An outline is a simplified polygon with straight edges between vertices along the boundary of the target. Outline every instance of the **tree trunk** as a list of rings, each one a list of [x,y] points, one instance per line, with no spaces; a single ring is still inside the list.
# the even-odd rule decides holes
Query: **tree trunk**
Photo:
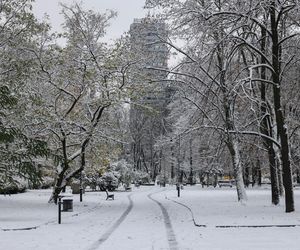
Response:
[[[257,176],[257,182],[258,186],[261,186],[262,184],[262,178],[261,167],[260,160],[261,159],[257,158],[257,164],[256,168]]]
[[[263,146],[267,149],[268,153],[269,165],[271,181],[271,190],[272,204],[278,205],[280,200],[279,197],[279,189],[277,169],[276,158],[276,154],[274,148],[273,142],[267,139],[263,139]],[[266,111],[268,110],[266,98],[266,87],[264,82],[261,82],[260,93],[261,91],[261,103],[260,107],[262,120],[260,124],[260,129],[261,133],[266,135],[273,138],[272,126],[272,122],[269,113]],[[262,27],[261,32],[261,50],[264,55],[266,51],[266,29]],[[266,73],[266,68],[262,66],[261,71],[261,80],[267,80]],[[261,64],[267,64],[266,60],[264,56],[261,56]]]
[[[193,166],[192,151],[192,139],[190,139],[190,151],[189,149],[190,153],[190,160],[189,158],[190,162],[189,160],[190,164],[190,168],[189,179],[189,184],[192,185],[194,184],[193,170]]]
[[[242,202],[247,200],[247,197],[244,185],[243,177],[243,173],[242,168],[240,157],[239,147],[237,139],[232,137],[233,136],[229,135],[229,138],[231,138],[229,142],[227,142],[227,146],[229,149],[232,159],[233,164],[234,176],[236,183],[236,187],[237,191],[238,201]]]
[[[65,174],[69,167],[69,163],[67,153],[67,144],[65,134],[63,130],[60,131],[62,131],[62,135],[63,137],[61,141],[62,145],[63,157],[63,162],[58,164],[57,169],[57,176],[56,183],[53,189],[52,195],[50,198],[49,202],[54,201],[55,204],[57,204],[58,197],[61,192],[65,187],[67,184],[68,183],[64,182]],[[62,170],[59,169],[62,168]]]
[[[280,200],[279,197],[279,187],[277,169],[276,160],[276,156],[274,148],[271,145],[269,149],[268,148],[268,153],[270,170],[271,184],[272,200],[272,204],[277,205],[278,205]]]
[[[172,182],[175,176],[174,171],[174,167],[172,162],[171,169],[171,176]]]
[[[278,171],[277,172],[277,176],[279,188],[279,192],[280,196],[284,196],[283,178],[282,173],[282,166],[280,158],[280,154],[279,150],[276,150],[276,163]]]
[[[287,132],[287,127],[284,116],[283,112],[283,108],[281,102],[281,95],[280,72],[280,48],[278,30],[278,21],[276,15],[276,2],[272,0],[270,10],[270,15],[272,34],[272,62],[273,70],[272,74],[273,86],[273,95],[275,111],[277,130],[280,139],[281,145],[281,158],[283,174],[283,183],[285,191],[285,200],[286,212],[294,212],[294,200],[291,169],[289,150],[289,140]]]
[[[226,144],[229,150],[232,160],[233,166],[234,176],[236,183],[236,185],[238,200],[242,202],[247,200],[247,197],[244,184],[243,177],[243,170],[241,162],[241,157],[239,149],[240,149],[239,144],[239,140],[236,134],[229,133],[231,132],[229,131],[235,131],[233,110],[234,110],[232,101],[229,100],[227,96],[227,91],[225,87],[223,90],[224,97],[223,102],[224,100],[225,119],[226,117],[225,126],[228,132],[227,134],[226,143]]]
[[[249,167],[248,164],[245,168],[244,175],[244,179],[245,187],[248,187],[250,182],[249,177],[250,177],[249,172]]]
[[[257,182],[256,176],[257,174],[255,165],[253,161],[252,161],[251,165],[252,169],[251,173],[252,171],[252,187],[254,187]]]
[[[90,137],[85,140],[81,146],[81,150],[79,151],[80,153],[75,156],[72,160],[73,160],[77,157],[80,156],[82,157],[80,167],[70,173],[66,174],[67,170],[69,170],[69,163],[70,159],[68,159],[66,152],[66,140],[62,140],[63,149],[64,153],[64,158],[63,169],[58,173],[58,177],[56,181],[56,185],[54,186],[52,194],[49,200],[49,202],[53,202],[52,201],[56,204],[57,204],[59,194],[60,194],[70,180],[75,176],[83,171],[85,166],[85,151],[90,139]]]
[[[210,177],[208,172],[207,175],[207,184],[206,182],[207,187],[209,187]]]
[[[182,170],[181,169],[179,179],[179,183],[183,183],[183,181],[184,171]]]
[[[233,93],[228,89],[226,82],[226,71],[222,69],[226,68],[224,65],[224,55],[223,46],[221,42],[217,48],[217,54],[218,66],[220,70],[220,83],[221,89],[223,96],[223,106],[225,117],[225,122],[224,126],[226,131],[226,144],[228,148],[231,155],[233,165],[234,177],[235,177],[238,201],[242,202],[247,200],[247,197],[244,184],[243,177],[243,171],[241,162],[240,158],[239,145],[238,139],[236,134],[232,134],[232,131],[235,131],[235,127],[234,104],[235,97]],[[222,39],[218,39],[219,34],[216,33],[215,36],[217,41]]]

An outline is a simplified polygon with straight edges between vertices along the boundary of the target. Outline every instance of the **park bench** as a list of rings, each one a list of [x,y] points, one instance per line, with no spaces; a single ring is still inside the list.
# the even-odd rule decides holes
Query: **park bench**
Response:
[[[114,200],[114,194],[108,193],[108,192],[106,189],[105,191],[107,195],[107,196],[106,200],[110,199]]]
[[[227,187],[232,187],[232,185],[233,185],[231,180],[220,180],[219,182],[218,180],[218,186],[220,187],[224,187],[222,186]]]

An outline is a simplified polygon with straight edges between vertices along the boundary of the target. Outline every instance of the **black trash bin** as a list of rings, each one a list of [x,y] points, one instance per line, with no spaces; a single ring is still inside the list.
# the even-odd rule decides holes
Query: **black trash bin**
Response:
[[[68,199],[66,196],[65,199],[64,197],[62,201],[63,203],[63,207],[62,211],[65,212],[73,212],[73,199],[68,197]]]

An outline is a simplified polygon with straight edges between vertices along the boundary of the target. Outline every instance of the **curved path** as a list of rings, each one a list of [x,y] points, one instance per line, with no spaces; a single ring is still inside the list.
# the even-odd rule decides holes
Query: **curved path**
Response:
[[[120,225],[125,219],[132,209],[133,207],[133,202],[131,198],[131,193],[128,197],[129,201],[129,205],[125,211],[113,225],[101,236],[101,238],[90,247],[89,250],[94,250],[96,249],[109,238],[109,237]]]
[[[171,250],[175,250],[179,249],[175,234],[174,233],[169,215],[166,209],[162,204],[162,203],[152,197],[153,194],[149,194],[148,197],[150,199],[159,205],[160,208],[162,212],[166,229],[167,233],[167,237],[170,249]]]
[[[43,191],[28,195],[24,194],[5,200],[5,206],[1,204],[6,213],[1,218],[1,226],[17,228],[13,226],[19,225],[21,230],[0,230],[0,249],[7,249],[22,250],[26,249],[35,250],[73,249],[80,250],[92,250],[96,249],[103,250],[164,250],[168,249],[175,250],[188,250],[209,249],[213,250],[226,249],[256,249],[258,245],[262,249],[280,249],[299,250],[299,245],[296,240],[299,234],[299,223],[294,225],[242,225],[232,224],[224,224],[222,217],[223,213],[223,208],[214,209],[214,199],[220,198],[223,193],[214,194],[211,190],[199,191],[196,187],[186,188],[181,197],[177,197],[176,187],[147,187],[133,188],[133,192],[115,192],[115,200],[107,202],[105,193],[98,192],[85,194],[85,204],[74,201],[74,213],[63,213],[62,224],[57,224],[57,207],[50,204],[44,204],[42,198],[46,198],[47,194]],[[42,225],[35,230],[24,230],[38,224]],[[232,241],[239,239],[238,243],[232,246]],[[297,222],[294,217],[286,222]],[[282,234],[287,239],[282,242]],[[201,221],[206,222],[201,225]],[[203,226],[207,223],[207,227]]]
[[[79,250],[94,250],[98,249],[105,250],[119,249],[134,250],[157,250],[161,249],[182,250],[191,250],[199,239],[199,228],[193,225],[189,212],[186,208],[166,199],[166,191],[168,191],[168,196],[173,199],[173,189],[154,187],[142,187],[138,189],[136,187],[132,193],[124,192],[115,193],[115,201],[106,201],[103,193],[89,193],[85,198],[86,204],[80,204],[75,202],[74,209],[75,213],[63,213],[62,224],[57,225],[57,218],[50,220],[52,216],[55,217],[57,210],[55,206],[51,207],[51,217],[47,217],[49,221],[42,223],[38,230],[18,231],[0,231],[1,235],[0,248],[20,250],[24,249],[41,250],[40,239],[43,238],[43,250],[54,250],[52,241],[61,249],[74,249],[74,245]],[[18,242],[10,240],[15,237],[19,238]]]
[[[143,190],[140,190],[134,193],[131,200],[131,204],[118,220],[114,223],[112,227],[105,232],[88,250],[102,249],[104,250],[119,249],[124,245],[127,249],[137,250],[160,249],[180,250],[193,249],[189,247],[193,244],[185,239],[193,239],[193,242],[199,238],[199,232],[196,227],[194,227],[189,211],[184,207],[178,205],[170,200],[166,199],[165,194],[166,189],[151,188]]]
[[[99,249],[109,250],[112,249],[120,249],[121,246],[126,246],[126,249],[138,250],[159,249],[166,249],[177,250],[177,243],[174,232],[173,232],[170,219],[166,210],[162,205],[158,207],[158,201],[150,196],[157,193],[158,189],[148,188],[144,188],[136,191],[132,197],[133,201],[133,206],[132,210],[125,219],[122,224],[120,224]]]

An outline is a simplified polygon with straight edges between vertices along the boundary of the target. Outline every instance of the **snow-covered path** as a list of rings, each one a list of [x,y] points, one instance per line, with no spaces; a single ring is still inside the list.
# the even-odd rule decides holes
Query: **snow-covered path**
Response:
[[[127,208],[124,212],[116,221],[100,238],[100,239],[95,242],[89,249],[90,250],[98,249],[100,245],[106,241],[110,236],[120,225],[126,218],[127,216],[131,211],[133,207],[133,202],[130,196],[132,195],[130,195],[128,196],[129,202],[129,204]]]
[[[59,249],[70,250],[120,250],[149,250],[153,249],[190,250],[202,249],[211,250],[247,250],[251,249],[266,250],[300,250],[300,212],[285,214],[283,205],[275,207],[269,204],[270,189],[258,189],[248,190],[249,201],[247,206],[242,206],[236,202],[236,194],[234,189],[203,189],[198,186],[184,188],[179,199],[174,186],[165,188],[149,187],[134,188],[132,192],[115,192],[115,201],[106,201],[106,194],[101,192],[85,193],[83,204],[79,202],[79,197],[74,195],[74,212],[62,213],[62,225],[57,225],[57,206],[47,203],[51,190],[35,190],[22,194],[10,196],[0,196],[0,250],[55,250]],[[247,225],[296,225],[295,227],[247,228],[219,228],[224,225],[240,226]],[[300,190],[295,190],[296,209],[300,207]],[[7,230],[35,227],[37,228],[32,230]]]
[[[99,249],[119,249],[123,246],[127,246],[127,249],[168,249],[168,242],[166,239],[166,231],[163,219],[160,208],[153,201],[149,199],[148,195],[154,192],[152,189],[146,189],[146,190],[137,192],[132,196],[133,204],[133,208],[124,221],[115,231],[111,236]]]
[[[164,220],[165,227],[166,229],[168,242],[169,244],[170,250],[177,250],[178,248],[178,244],[176,240],[176,236],[175,236],[171,221],[170,217],[164,205],[156,199],[153,198],[151,193],[150,195],[149,193],[148,198],[150,199],[158,204],[161,209]]]
[[[126,249],[150,249],[163,249],[178,250],[191,249],[191,241],[199,239],[199,234],[198,229],[193,224],[192,218],[189,211],[185,208],[167,200],[165,194],[166,190],[173,191],[173,188],[165,189],[150,188],[143,191],[137,192],[132,196],[133,204],[132,210],[107,241],[97,249],[120,249],[126,245]]]

